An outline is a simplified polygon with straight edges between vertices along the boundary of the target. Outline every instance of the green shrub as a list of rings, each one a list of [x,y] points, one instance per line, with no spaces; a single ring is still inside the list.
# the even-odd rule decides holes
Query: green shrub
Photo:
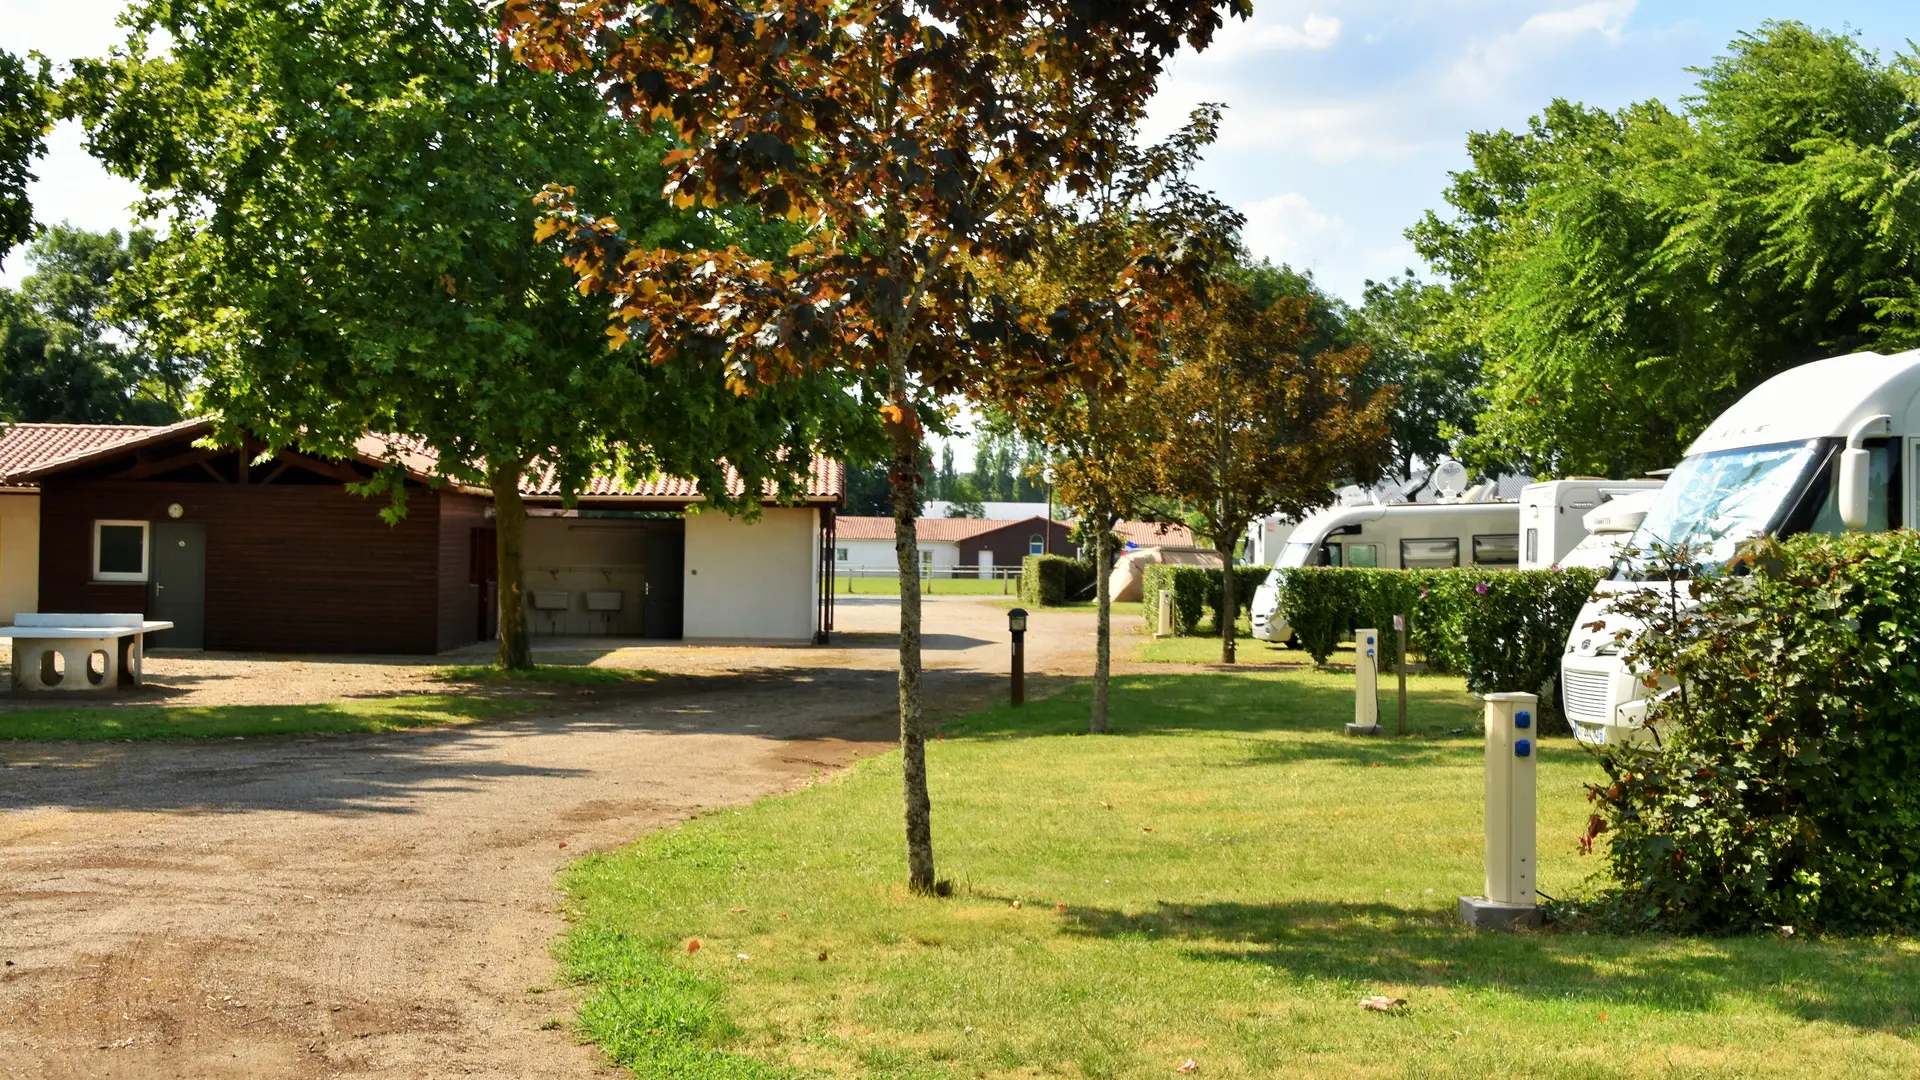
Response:
[[[1341,640],[1357,627],[1370,626],[1390,635],[1395,614],[1410,615],[1408,651],[1422,655],[1432,669],[1461,673],[1474,693],[1523,690],[1541,696],[1539,711],[1543,731],[1565,732],[1556,697],[1559,659],[1578,613],[1600,575],[1592,570],[1491,571],[1472,568],[1444,570],[1379,570],[1336,568],[1295,568],[1283,572],[1279,612],[1293,630],[1295,641],[1319,663],[1324,663]],[[1393,670],[1392,648],[1383,650],[1383,670]]]
[[[1038,607],[1061,605],[1070,600],[1086,599],[1092,596],[1095,583],[1092,562],[1053,555],[1028,555],[1023,560],[1019,591],[1022,602]]]
[[[1224,602],[1222,572],[1217,568],[1150,564],[1143,573],[1142,601],[1150,625],[1158,616],[1159,594],[1170,587],[1174,591],[1175,633],[1185,635],[1197,634],[1203,612],[1211,613],[1215,629],[1220,625],[1221,609]],[[1245,612],[1250,605],[1254,591],[1263,583],[1271,568],[1266,566],[1237,566],[1236,571],[1236,600],[1238,611]]]
[[[1609,747],[1600,758],[1609,781],[1589,789],[1595,809],[1586,841],[1604,835],[1614,882],[1596,910],[1623,925],[1692,932],[1744,932],[1779,926],[1852,930],[1920,927],[1920,596],[1920,534],[1901,532],[1757,541],[1739,556],[1749,572],[1681,580],[1675,600],[1663,589],[1622,593],[1614,608],[1647,628],[1626,649],[1631,668],[1670,675],[1682,688],[1654,699],[1646,720],[1663,748]]]

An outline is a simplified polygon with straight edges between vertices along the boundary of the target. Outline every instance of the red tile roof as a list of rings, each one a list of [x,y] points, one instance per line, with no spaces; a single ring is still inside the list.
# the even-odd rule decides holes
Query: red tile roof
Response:
[[[1130,542],[1139,547],[1156,547],[1160,546],[1189,547],[1194,546],[1194,538],[1190,528],[1184,525],[1163,525],[1151,522],[1124,521],[1115,526],[1114,532],[1123,544]]]
[[[113,457],[140,447],[184,439],[200,439],[214,430],[211,419],[195,418],[164,427],[89,425],[17,425],[0,438],[0,480],[15,471],[26,472],[32,479],[78,465]],[[369,434],[356,442],[356,457],[373,466],[395,461],[410,474],[423,480],[435,477],[439,458],[428,445],[414,437]],[[592,477],[581,497],[656,501],[675,504],[701,499],[697,484],[690,480],[659,476],[628,486],[612,476]],[[815,456],[803,497],[809,503],[838,503],[845,494],[845,468],[839,461]],[[557,498],[561,495],[555,471],[537,465],[522,476],[521,491],[527,498]],[[20,436],[22,449],[16,462],[9,454],[19,429],[81,429],[118,434],[64,438]],[[728,469],[729,492],[737,496],[742,490],[738,474]],[[459,483],[458,489],[485,496],[486,489]],[[29,454],[27,445],[41,448]],[[765,497],[774,497],[770,487]]]
[[[955,518],[916,518],[916,538],[923,542],[959,542],[1016,525],[1030,524],[1037,528],[1044,524],[1044,519],[1036,517],[1022,520],[1010,520]],[[894,536],[894,520],[888,517],[842,515],[836,518],[835,533],[837,539],[866,540],[891,540]],[[1055,522],[1064,526],[1067,522]]]
[[[63,423],[19,423],[0,428],[0,483],[8,483],[12,474],[93,450],[131,440],[158,429],[149,426]]]

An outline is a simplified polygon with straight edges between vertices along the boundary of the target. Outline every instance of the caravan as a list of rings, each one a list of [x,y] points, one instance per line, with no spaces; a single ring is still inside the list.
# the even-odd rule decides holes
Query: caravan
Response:
[[[1375,504],[1333,508],[1310,516],[1293,531],[1272,573],[1255,593],[1250,609],[1253,637],[1279,643],[1291,638],[1291,630],[1278,613],[1280,576],[1284,569],[1307,566],[1334,566],[1387,569],[1434,569],[1473,566],[1501,569],[1514,569],[1520,562],[1519,510],[1515,502]]]
[[[1586,521],[1588,514],[1617,498],[1636,492],[1658,489],[1663,481],[1656,479],[1612,481],[1587,476],[1529,484],[1521,493],[1519,508],[1522,543],[1519,567],[1523,569],[1544,569],[1557,565],[1570,565],[1566,558],[1592,530]]]
[[[1642,673],[1629,670],[1621,656],[1623,639],[1636,628],[1610,610],[1614,596],[1627,590],[1672,589],[1664,575],[1632,552],[1686,545],[1703,573],[1727,566],[1742,541],[1764,534],[1837,533],[1845,529],[1883,531],[1915,521],[1916,479],[1920,479],[1920,349],[1891,356],[1863,353],[1809,363],[1774,376],[1739,400],[1697,439],[1654,500],[1632,538],[1629,556],[1616,563],[1577,619],[1563,655],[1560,691],[1562,709],[1581,742],[1598,745],[1641,739],[1648,700]]]

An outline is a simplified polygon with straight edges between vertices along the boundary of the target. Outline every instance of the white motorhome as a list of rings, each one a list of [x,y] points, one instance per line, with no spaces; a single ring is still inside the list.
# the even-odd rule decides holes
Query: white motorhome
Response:
[[[1521,569],[1543,569],[1557,565],[1568,565],[1564,560],[1590,532],[1584,520],[1589,512],[1622,495],[1661,487],[1662,481],[1653,479],[1615,481],[1586,477],[1532,483],[1522,490],[1519,507],[1522,540],[1520,562]]]
[[[1280,571],[1302,566],[1335,566],[1389,569],[1432,569],[1471,566],[1510,570],[1519,564],[1520,547],[1518,503],[1494,502],[1378,504],[1338,507],[1311,515],[1294,529],[1273,571],[1256,591],[1250,609],[1253,637],[1269,641],[1287,641],[1292,631],[1278,614]]]
[[[1749,392],[1694,442],[1655,499],[1630,543],[1637,552],[1686,544],[1704,573],[1726,566],[1742,541],[1764,534],[1837,533],[1845,529],[1885,530],[1915,521],[1915,483],[1920,474],[1920,349],[1892,356],[1864,353],[1813,362],[1781,373]],[[1642,738],[1649,691],[1621,659],[1619,634],[1635,628],[1609,610],[1616,595],[1628,590],[1668,588],[1665,575],[1632,556],[1618,561],[1580,614],[1563,654],[1560,703],[1579,740],[1599,746]]]

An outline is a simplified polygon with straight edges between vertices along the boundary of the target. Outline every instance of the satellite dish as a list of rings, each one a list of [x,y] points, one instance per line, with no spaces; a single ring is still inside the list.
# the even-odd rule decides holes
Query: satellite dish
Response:
[[[1459,496],[1466,488],[1468,477],[1468,470],[1457,461],[1449,459],[1438,464],[1434,470],[1431,481],[1435,489],[1449,499]]]

